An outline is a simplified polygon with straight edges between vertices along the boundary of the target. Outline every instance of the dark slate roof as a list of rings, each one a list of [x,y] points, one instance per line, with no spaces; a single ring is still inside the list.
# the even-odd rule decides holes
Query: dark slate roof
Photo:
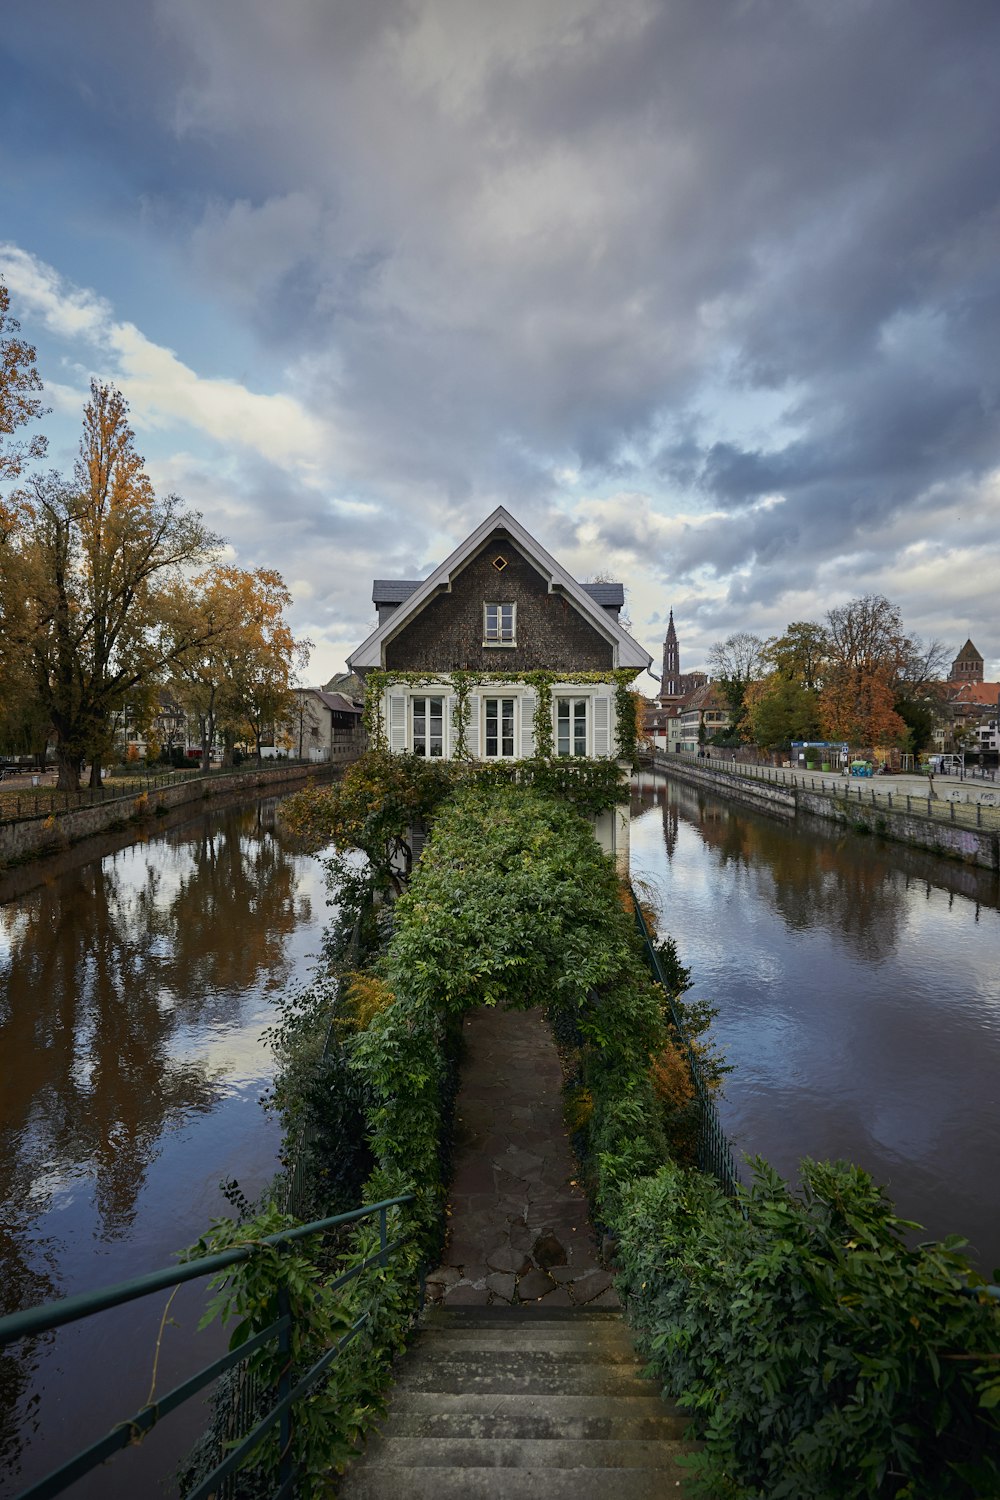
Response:
[[[398,604],[402,602],[419,587],[420,581],[375,579],[373,583],[372,601],[376,605]]]
[[[358,715],[362,714],[362,709],[339,693],[331,693],[317,689],[315,694],[325,706],[334,711],[351,713]]]
[[[372,601],[376,606],[397,605],[406,600],[419,586],[420,581],[377,579],[373,583]],[[621,609],[624,604],[624,586],[619,582],[601,582],[599,583],[585,583],[580,585],[596,603],[605,608]]]
[[[594,601],[603,607],[620,609],[624,604],[624,586],[619,582],[593,582],[580,585]]]

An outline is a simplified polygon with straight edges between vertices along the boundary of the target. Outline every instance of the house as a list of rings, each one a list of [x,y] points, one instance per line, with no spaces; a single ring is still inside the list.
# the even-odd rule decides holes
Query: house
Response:
[[[690,693],[685,700],[678,719],[676,737],[672,739],[670,748],[695,754],[701,746],[715,734],[728,728],[733,720],[726,698],[718,684],[709,682]]]
[[[298,758],[318,762],[343,762],[356,758],[364,748],[364,732],[362,728],[363,706],[342,693],[316,688],[298,688],[294,690],[296,709],[292,719],[285,727],[286,737],[291,740],[291,753]]]
[[[618,621],[625,595],[621,583],[580,583],[572,577],[504,507],[497,508],[424,580],[376,580],[372,592],[380,623],[348,659],[349,669],[364,679],[374,736],[393,751],[440,758],[507,761],[548,754],[573,758],[617,758],[626,732],[619,733],[619,713],[635,715],[632,698],[623,691],[636,675],[651,666],[651,658]],[[595,829],[604,848],[627,860],[628,811],[603,815]]]

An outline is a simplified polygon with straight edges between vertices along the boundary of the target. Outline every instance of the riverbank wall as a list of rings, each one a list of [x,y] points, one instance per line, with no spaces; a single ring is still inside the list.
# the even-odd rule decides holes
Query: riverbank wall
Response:
[[[898,808],[889,808],[882,800],[873,805],[850,797],[851,785],[847,783],[842,794],[757,779],[718,766],[704,767],[677,758],[655,755],[649,763],[651,769],[667,773],[684,783],[712,790],[721,796],[790,819],[806,813],[860,833],[873,834],[995,872],[1000,871],[1000,835],[995,829],[970,827]]]
[[[58,853],[86,839],[132,825],[138,830],[155,824],[156,819],[186,804],[201,802],[237,792],[255,796],[314,779],[329,780],[343,769],[321,763],[316,766],[293,766],[235,771],[231,774],[189,778],[137,794],[134,790],[96,805],[35,816],[0,825],[0,870]]]

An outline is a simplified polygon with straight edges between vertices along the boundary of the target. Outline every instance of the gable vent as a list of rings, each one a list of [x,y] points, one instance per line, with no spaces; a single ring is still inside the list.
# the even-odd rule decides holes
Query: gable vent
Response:
[[[506,559],[501,555],[497,555],[492,562],[493,567],[499,572],[502,572],[508,564]]]

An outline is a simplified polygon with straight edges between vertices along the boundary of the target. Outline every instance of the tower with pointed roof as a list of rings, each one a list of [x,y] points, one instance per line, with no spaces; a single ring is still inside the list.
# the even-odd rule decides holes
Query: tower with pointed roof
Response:
[[[680,670],[679,645],[671,607],[663,650],[661,685],[658,696],[661,706],[667,707],[678,704],[689,693],[706,683],[707,677],[703,670],[682,674]]]
[[[949,680],[953,682],[969,682],[982,683],[984,678],[984,659],[969,638],[953,662]]]
[[[680,692],[679,646],[671,607],[668,626],[664,644],[661,697],[677,697]]]

